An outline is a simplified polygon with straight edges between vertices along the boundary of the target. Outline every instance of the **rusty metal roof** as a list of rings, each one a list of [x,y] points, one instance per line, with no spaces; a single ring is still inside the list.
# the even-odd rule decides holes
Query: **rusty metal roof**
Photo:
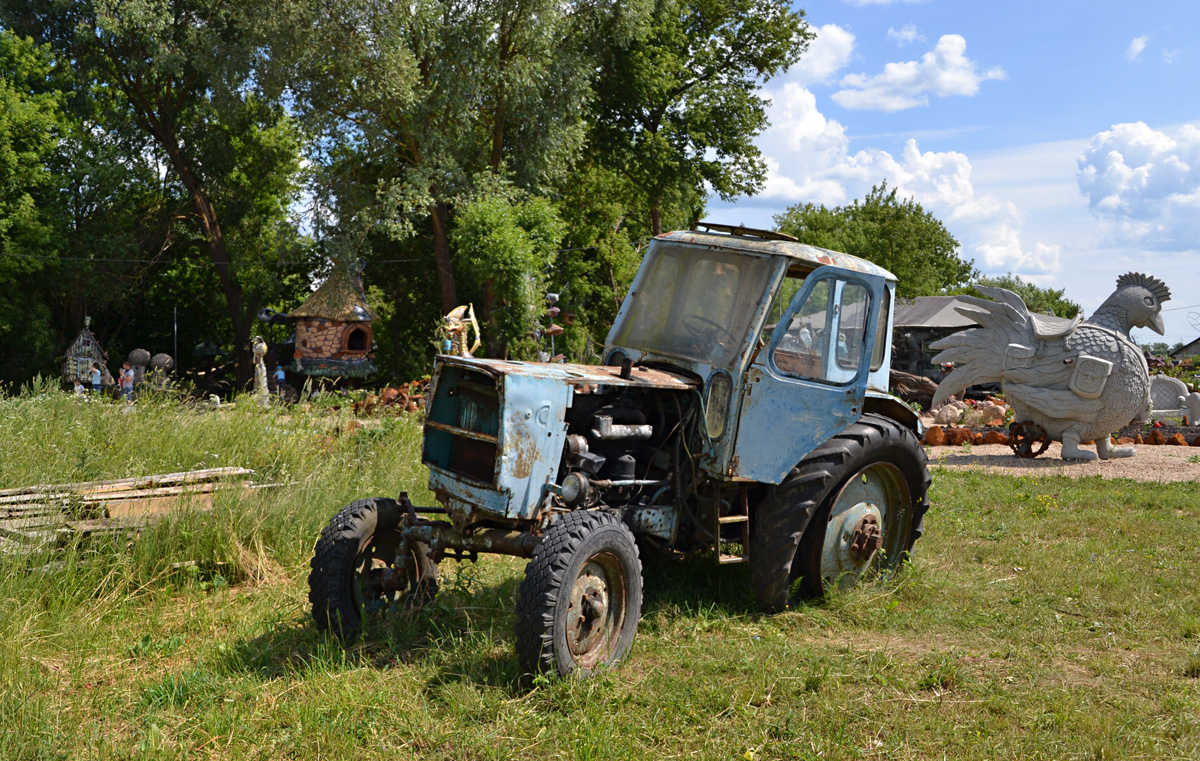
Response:
[[[634,367],[630,379],[620,378],[620,368],[613,366],[508,361],[495,359],[443,356],[439,359],[449,364],[474,368],[499,376],[513,374],[556,380],[575,386],[595,384],[602,385],[678,389],[683,390],[700,388],[700,383],[682,374],[642,366]]]
[[[783,256],[810,264],[812,268],[828,265],[882,277],[894,283],[898,278],[889,271],[861,258],[797,242],[778,240],[768,240],[755,237],[710,233],[695,231],[677,231],[656,236],[656,240],[661,240],[709,246],[742,251],[749,253]]]

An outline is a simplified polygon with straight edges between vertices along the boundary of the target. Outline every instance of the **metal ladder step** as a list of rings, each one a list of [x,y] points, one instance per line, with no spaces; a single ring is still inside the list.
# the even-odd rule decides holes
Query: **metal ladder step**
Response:
[[[719,565],[749,562],[749,508],[747,487],[743,485],[740,489],[740,497],[736,504],[740,509],[740,513],[723,516],[718,515],[716,519],[714,549]],[[721,541],[720,532],[722,525],[741,524],[741,545],[743,554],[739,555],[722,552],[722,544],[728,544]]]

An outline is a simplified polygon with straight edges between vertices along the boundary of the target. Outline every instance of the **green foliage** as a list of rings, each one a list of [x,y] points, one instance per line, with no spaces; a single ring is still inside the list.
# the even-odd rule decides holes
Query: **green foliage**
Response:
[[[1001,288],[1015,292],[1023,301],[1031,312],[1044,314],[1048,313],[1067,318],[1075,317],[1081,310],[1080,305],[1066,298],[1064,289],[1041,288],[1033,283],[1023,280],[1018,276],[1011,273],[1001,276],[980,276],[972,285],[981,285],[986,287]],[[949,295],[967,294],[981,296],[972,286],[954,289]]]
[[[1183,341],[1177,341],[1173,346],[1163,341],[1146,343],[1143,347],[1146,351],[1155,356],[1165,357],[1176,351],[1184,346]]]
[[[696,214],[707,182],[722,198],[758,191],[765,178],[765,164],[752,139],[766,127],[765,100],[758,94],[762,84],[797,61],[812,37],[802,13],[781,0],[665,0],[646,7],[636,3],[600,18],[593,36],[599,70],[591,113],[592,144],[604,164],[624,174],[645,197],[650,214],[649,226],[655,235],[663,230],[661,215],[669,201],[674,208]]]
[[[546,277],[566,228],[549,200],[521,192],[503,183],[493,183],[486,192],[459,207],[450,239],[457,251],[460,271],[472,279],[483,293],[489,322],[483,333],[491,355],[527,359],[536,358],[537,347],[532,337],[539,324],[544,305],[543,298],[546,288]]]
[[[54,350],[49,308],[32,285],[54,270],[53,216],[54,180],[47,167],[63,129],[62,96],[51,83],[52,63],[47,49],[0,28],[0,381],[24,381],[26,368],[50,369]]]
[[[942,223],[913,199],[898,199],[896,189],[889,190],[885,182],[870,191],[865,198],[840,207],[830,208],[810,203],[795,205],[774,218],[777,230],[797,237],[802,242],[854,255],[876,263],[898,276],[897,295],[903,298],[943,294],[948,290],[963,287],[977,275],[972,263],[959,258],[959,244]]]

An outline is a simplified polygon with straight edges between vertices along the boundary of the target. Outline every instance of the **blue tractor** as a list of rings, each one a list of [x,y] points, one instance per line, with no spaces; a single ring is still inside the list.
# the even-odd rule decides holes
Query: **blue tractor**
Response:
[[[859,258],[802,244],[780,233],[702,223],[699,230],[667,233],[654,238],[605,344],[603,365],[546,364],[451,356],[437,356],[427,403],[422,457],[437,506],[414,506],[406,496],[361,500],[342,509],[322,532],[311,565],[310,600],[317,625],[347,640],[358,636],[365,616],[421,605],[436,593],[437,565],[445,558],[474,560],[480,552],[529,557],[518,601],[515,641],[518,658],[528,671],[584,674],[622,659],[633,642],[642,602],[641,553],[652,546],[675,552],[709,551],[717,563],[749,563],[751,584],[763,609],[779,612],[796,596],[813,596],[898,567],[920,535],[930,480],[917,417],[905,403],[887,394],[896,276]]]

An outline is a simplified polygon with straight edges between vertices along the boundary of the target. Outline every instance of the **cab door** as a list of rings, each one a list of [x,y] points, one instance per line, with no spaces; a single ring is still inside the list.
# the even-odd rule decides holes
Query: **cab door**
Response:
[[[858,420],[862,410],[869,366],[877,331],[870,328],[877,324],[885,281],[881,277],[824,266],[812,271],[777,325],[765,349],[759,352],[748,370],[743,388],[734,456],[729,473],[734,477],[777,485],[808,452]]]

